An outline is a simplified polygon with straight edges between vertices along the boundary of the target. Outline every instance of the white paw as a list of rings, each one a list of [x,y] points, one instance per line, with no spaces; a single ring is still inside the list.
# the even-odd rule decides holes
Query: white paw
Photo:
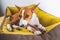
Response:
[[[46,31],[46,28],[40,24],[38,27],[40,29],[44,31]]]
[[[43,29],[41,30],[46,31],[46,28],[44,27],[41,28]]]
[[[7,29],[10,31],[12,31],[12,29],[10,25],[11,24],[7,24]]]
[[[28,30],[32,32],[32,30],[33,32],[32,27],[28,26],[27,29]]]
[[[20,26],[12,25],[13,28],[18,28]]]
[[[39,35],[43,33],[40,31],[35,31],[34,33],[35,35]]]
[[[13,28],[21,28],[21,27],[16,25],[12,25]]]

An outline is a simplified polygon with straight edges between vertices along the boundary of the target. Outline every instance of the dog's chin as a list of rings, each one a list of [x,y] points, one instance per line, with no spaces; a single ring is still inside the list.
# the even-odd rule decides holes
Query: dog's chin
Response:
[[[26,26],[28,23],[28,21],[24,20],[20,20],[19,26],[20,25],[21,26],[22,25]]]

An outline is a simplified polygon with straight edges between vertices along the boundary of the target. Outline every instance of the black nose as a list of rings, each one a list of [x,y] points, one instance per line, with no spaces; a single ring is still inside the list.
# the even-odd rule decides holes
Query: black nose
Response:
[[[25,26],[23,25],[19,26],[21,27]]]

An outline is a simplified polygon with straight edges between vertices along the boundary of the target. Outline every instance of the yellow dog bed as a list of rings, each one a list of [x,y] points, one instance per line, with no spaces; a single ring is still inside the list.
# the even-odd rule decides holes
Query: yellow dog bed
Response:
[[[37,16],[38,16],[39,19],[41,24],[46,27],[46,33],[47,33],[54,28],[59,24],[60,24],[60,22],[59,18],[56,17],[47,13],[43,11],[37,7],[34,11],[35,11]],[[9,34],[17,34],[28,35],[32,35],[34,34],[28,31],[28,30],[23,28],[19,31],[15,29],[14,28],[14,32],[10,32],[7,30],[7,26],[6,25],[8,21],[9,23],[9,19],[6,18],[5,23],[4,21],[2,32],[0,33]],[[17,12],[18,12],[18,9],[15,7],[7,7],[6,10],[6,15],[12,15]],[[29,5],[29,8],[33,6],[35,5],[31,5],[30,7]]]

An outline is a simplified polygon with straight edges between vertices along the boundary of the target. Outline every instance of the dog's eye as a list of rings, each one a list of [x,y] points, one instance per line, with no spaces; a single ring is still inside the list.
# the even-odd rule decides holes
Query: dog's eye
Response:
[[[22,16],[19,15],[20,19]]]
[[[29,15],[26,15],[24,18],[24,19],[29,17]]]
[[[26,15],[25,18],[29,17],[29,15]]]

